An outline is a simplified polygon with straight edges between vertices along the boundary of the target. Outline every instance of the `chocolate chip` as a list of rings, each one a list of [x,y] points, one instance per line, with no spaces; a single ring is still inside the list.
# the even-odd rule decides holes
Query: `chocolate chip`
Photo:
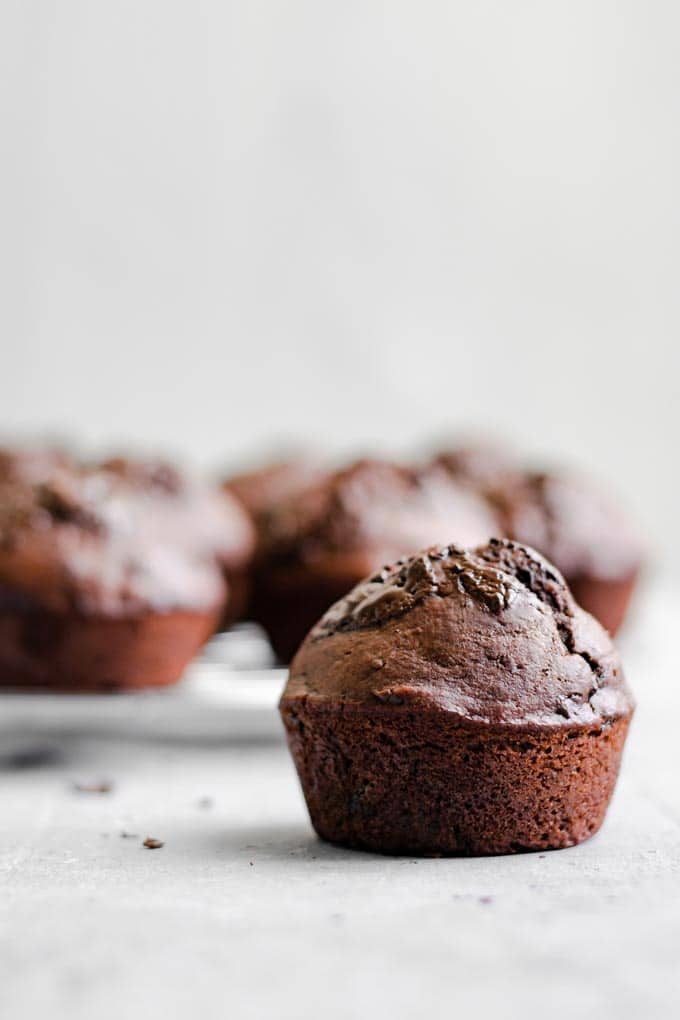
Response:
[[[158,849],[164,847],[164,842],[160,840],[151,837],[147,837],[143,842],[143,846],[149,849]]]
[[[81,793],[86,793],[107,794],[113,791],[114,785],[110,780],[98,780],[96,781],[74,782],[73,787],[74,791]]]

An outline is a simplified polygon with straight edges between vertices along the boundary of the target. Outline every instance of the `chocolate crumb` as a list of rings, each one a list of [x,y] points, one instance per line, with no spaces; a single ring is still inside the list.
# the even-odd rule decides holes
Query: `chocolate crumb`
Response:
[[[124,839],[134,839],[138,838],[138,834],[125,831],[120,831],[120,837]]]
[[[81,793],[87,793],[106,794],[111,793],[114,787],[112,782],[108,780],[100,780],[96,781],[73,782],[73,791]]]
[[[143,842],[143,846],[150,849],[158,849],[164,847],[164,842],[160,840],[151,837],[147,837]]]

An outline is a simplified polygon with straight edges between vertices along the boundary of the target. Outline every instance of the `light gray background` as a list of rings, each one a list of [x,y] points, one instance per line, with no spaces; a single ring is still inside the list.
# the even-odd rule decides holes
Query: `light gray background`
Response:
[[[301,2],[3,0],[0,10],[0,249],[2,368],[0,375],[0,423],[4,429],[70,431],[91,445],[138,441],[216,464],[269,441],[293,436],[338,448],[410,445],[448,427],[483,425],[509,435],[533,452],[572,456],[623,489],[654,537],[675,525],[680,292],[677,285],[680,154],[678,43],[680,7],[673,2]]]
[[[676,517],[680,295],[677,282],[680,161],[680,4],[655,0],[400,2],[297,0],[0,0],[0,428],[70,433],[92,446],[138,441],[217,465],[269,441],[295,437],[334,448],[409,446],[448,428],[483,426],[508,435],[532,452],[573,457],[623,490],[663,552]],[[12,1017],[224,1016],[317,1016],[320,1000],[328,1016],[449,1016],[457,1004],[508,1016],[655,1017],[677,1014],[678,862],[676,601],[665,593],[641,604],[640,646],[625,658],[641,706],[617,799],[601,838],[566,853],[486,862],[389,862],[341,853],[314,843],[283,750],[247,751],[74,740],[63,764],[3,777],[0,921],[3,927],[4,997]],[[118,786],[110,798],[78,800],[67,783],[110,771]],[[152,853],[117,834],[132,827],[167,843]],[[211,813],[195,808],[205,793],[216,798]]]

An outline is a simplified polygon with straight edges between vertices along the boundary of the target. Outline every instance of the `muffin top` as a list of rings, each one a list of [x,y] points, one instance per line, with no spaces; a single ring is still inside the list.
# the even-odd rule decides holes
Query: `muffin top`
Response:
[[[327,472],[320,462],[311,458],[298,457],[293,459],[279,460],[249,471],[233,475],[224,481],[223,486],[226,491],[236,497],[256,522],[274,506],[279,502],[290,498],[307,487],[319,481]]]
[[[225,569],[240,569],[249,564],[255,549],[255,529],[247,513],[236,498],[218,487],[162,461],[113,458],[100,464],[102,470],[113,473],[129,483],[132,488],[151,494],[164,502],[167,512],[164,523],[168,530],[168,540],[176,541],[183,536],[190,545],[216,558]]]
[[[519,542],[537,548],[570,579],[583,574],[609,581],[628,576],[641,565],[642,547],[638,536],[620,508],[589,480],[575,474],[563,473],[528,472],[519,477],[515,483],[496,492],[495,500],[502,522],[502,532]]]
[[[219,493],[185,478],[166,465],[151,462],[139,463],[116,460],[93,466],[62,464],[46,470],[40,480],[17,476],[0,478],[0,605],[22,609],[42,609],[126,616],[149,610],[166,611],[173,609],[203,610],[218,607],[226,594],[219,561],[229,555],[229,538],[224,549],[221,537],[231,525],[230,508]]]
[[[57,468],[62,468],[66,469],[73,464],[71,457],[63,450],[55,446],[28,446],[14,447],[0,447],[0,481],[11,481],[38,482]]]
[[[457,479],[467,481],[492,497],[497,490],[513,485],[521,474],[521,468],[516,459],[509,450],[498,444],[487,441],[476,441],[453,446],[439,452],[434,459],[434,463],[442,466]]]
[[[455,481],[441,467],[414,468],[374,459],[363,459],[343,469],[327,475],[319,482],[272,508],[263,523],[261,539],[262,551],[269,565],[301,568],[308,572],[333,573],[360,576],[412,549],[440,541],[453,534],[462,545],[483,541],[498,530],[497,521],[485,499],[470,487]]]
[[[438,546],[387,567],[359,585],[327,612],[308,636],[293,661],[284,700],[300,697],[349,706],[406,706],[409,711],[432,708],[449,712],[462,723],[532,727],[600,724],[633,710],[617,654],[606,631],[576,604],[559,572],[536,552],[511,541],[495,539],[469,552],[457,546]]]

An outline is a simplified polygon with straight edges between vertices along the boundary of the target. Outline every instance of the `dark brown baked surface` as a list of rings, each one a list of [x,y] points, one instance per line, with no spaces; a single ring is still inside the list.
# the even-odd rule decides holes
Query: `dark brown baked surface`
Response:
[[[503,524],[503,532],[516,540],[538,549],[561,570],[578,602],[615,635],[623,621],[640,572],[643,556],[642,545],[635,530],[619,506],[591,481],[572,473],[527,472],[516,479],[515,483],[496,489],[493,498]]]
[[[255,534],[253,525],[243,508],[234,496],[190,473],[181,471],[163,461],[114,458],[94,467],[100,470],[113,473],[130,484],[131,488],[157,498],[165,509],[163,524],[171,541],[179,541],[208,557],[216,558],[226,571],[246,569],[250,566],[255,547]]]
[[[511,451],[499,443],[478,440],[448,447],[435,455],[433,463],[443,467],[456,479],[466,481],[488,495],[492,495],[498,490],[514,485],[523,473],[521,465]]]
[[[279,502],[271,509],[263,538],[264,553],[274,562],[296,562],[313,569],[316,565],[355,555],[369,555],[375,564],[394,558],[395,551],[421,546],[424,537],[457,529],[464,544],[485,539],[497,526],[497,520],[484,499],[470,487],[457,483],[443,470],[436,467],[416,468],[386,461],[363,459],[325,477],[317,485],[309,486],[289,500]]]
[[[262,558],[255,552],[267,530],[268,516],[280,502],[291,499],[294,495],[320,480],[327,471],[320,462],[305,458],[298,458],[273,462],[252,470],[229,476],[222,484],[223,492],[231,504],[236,503],[249,517],[255,540],[251,555],[246,565],[238,573],[233,567],[228,573],[230,592],[228,616],[223,625],[253,616],[255,611],[252,604],[253,580],[253,560]]]
[[[559,568],[580,604],[614,634],[621,626],[637,581],[643,558],[643,549],[639,536],[620,506],[591,479],[566,471],[538,471],[524,468],[504,447],[487,443],[454,445],[434,459],[457,479],[464,479],[481,490],[496,510],[499,522],[498,533],[537,549]]]
[[[93,467],[59,466],[34,483],[0,480],[0,607],[46,609],[123,616],[151,610],[214,608],[224,597],[223,583],[217,563],[218,554],[212,521],[206,528],[201,514],[196,515],[196,495],[178,483],[176,488],[141,471],[123,469],[119,463]]]
[[[0,609],[0,685],[16,689],[48,689],[66,692],[105,693],[168,685],[180,679],[186,667],[215,630],[222,610],[218,609],[150,611],[124,616],[108,616],[34,609],[27,611]]]
[[[444,469],[431,466],[423,470],[378,460],[361,460],[339,471],[272,508],[262,526],[255,583],[254,606],[255,618],[265,626],[281,658],[287,660],[324,609],[370,572],[417,547],[453,538],[467,545],[483,541],[497,530],[497,520],[485,499],[470,486],[454,481]]]
[[[318,461],[310,458],[298,457],[298,458],[274,461],[254,469],[229,476],[223,483],[224,489],[238,499],[256,523],[277,504],[292,497],[299,492],[321,480],[329,471]]]
[[[233,494],[163,462],[116,458],[103,463],[102,468],[117,474],[134,487],[156,494],[165,512],[156,515],[156,527],[161,527],[169,544],[182,544],[190,551],[208,559],[215,559],[221,567],[228,589],[228,599],[220,624],[223,629],[244,616],[249,601],[252,579],[252,565],[255,552],[256,536],[255,526],[248,513]]]
[[[0,683],[5,686],[38,686],[78,690],[105,690],[172,683],[217,625],[223,612],[227,590],[223,574],[228,564],[237,563],[247,542],[252,543],[252,528],[246,515],[235,503],[238,519],[245,521],[245,532],[235,541],[230,503],[220,492],[157,462],[110,461],[96,465],[79,465],[61,458],[32,458],[28,463],[22,458],[6,457],[0,477]]]
[[[629,577],[638,570],[642,556],[641,543],[631,524],[614,501],[589,480],[574,474],[562,473],[528,472],[515,485],[497,493],[505,531],[515,540],[539,549],[568,578],[587,575],[605,580],[617,580]]]
[[[616,651],[603,627],[577,606],[560,573],[538,554],[513,542],[494,540],[472,552],[451,546],[434,548],[377,573],[332,607],[308,636],[294,660],[280,707],[314,826],[325,839],[389,853],[499,853],[573,845],[600,826],[617,776],[619,759],[633,707]]]
[[[70,468],[73,464],[73,460],[67,452],[56,446],[34,445],[26,445],[14,447],[6,446],[0,447],[0,481],[10,481],[30,483],[39,482],[57,468]]]

